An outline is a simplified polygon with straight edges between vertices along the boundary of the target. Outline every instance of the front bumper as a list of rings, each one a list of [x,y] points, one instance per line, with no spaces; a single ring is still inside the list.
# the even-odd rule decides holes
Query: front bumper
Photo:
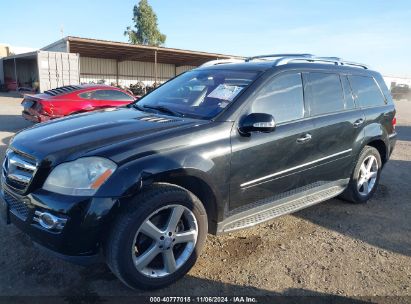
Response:
[[[1,185],[0,200],[7,203],[0,209],[3,213],[2,218],[13,224],[30,236],[34,242],[54,252],[63,258],[76,262],[76,260],[80,262],[89,260],[99,252],[102,238],[104,234],[108,229],[110,220],[114,210],[119,201],[114,198],[98,198],[67,196],[49,192],[41,189],[25,196],[20,196],[15,193],[6,185]],[[36,211],[47,212],[59,217],[63,217],[68,220],[62,230],[58,231],[45,229],[37,222],[34,219]]]

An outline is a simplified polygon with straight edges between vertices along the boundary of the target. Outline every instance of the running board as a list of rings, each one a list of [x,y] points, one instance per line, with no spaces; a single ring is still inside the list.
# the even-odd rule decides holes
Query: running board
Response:
[[[276,196],[270,200],[264,200],[264,204],[248,210],[231,215],[223,221],[218,224],[217,233],[224,233],[246,228],[256,225],[286,214],[292,213],[335,197],[343,192],[347,186],[348,180],[343,180],[336,183],[328,183],[318,188],[300,192],[300,193],[285,197],[283,195],[279,200]]]

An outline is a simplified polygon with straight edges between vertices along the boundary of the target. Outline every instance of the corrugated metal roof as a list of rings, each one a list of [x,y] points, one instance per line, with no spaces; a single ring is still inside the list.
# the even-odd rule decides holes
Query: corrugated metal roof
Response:
[[[211,53],[178,49],[172,48],[148,46],[144,45],[136,45],[127,43],[93,39],[69,36],[65,38],[69,44],[70,53],[78,53],[82,56],[98,58],[118,59],[122,61],[127,60],[132,60],[150,62],[155,62],[155,54],[157,51],[157,63],[165,63],[174,64],[178,66],[187,65],[197,66],[210,60],[218,59],[243,58],[243,57],[215,53]]]

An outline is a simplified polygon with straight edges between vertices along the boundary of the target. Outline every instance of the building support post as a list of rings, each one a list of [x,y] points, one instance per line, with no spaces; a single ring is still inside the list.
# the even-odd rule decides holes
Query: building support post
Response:
[[[16,86],[16,90],[17,92],[18,84],[18,80],[17,71],[16,58],[14,58],[14,70],[15,76]]]
[[[116,85],[119,86],[119,61],[120,60],[116,59]]]
[[[155,84],[157,84],[158,75],[157,74],[157,50],[155,50],[155,55],[154,53],[155,57],[154,67],[155,73]]]

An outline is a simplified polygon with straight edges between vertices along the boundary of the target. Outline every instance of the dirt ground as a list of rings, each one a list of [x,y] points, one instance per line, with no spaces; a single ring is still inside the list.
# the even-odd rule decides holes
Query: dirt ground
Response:
[[[257,296],[283,295],[287,296],[336,295],[343,299],[352,299],[357,297],[396,296],[402,301],[411,301],[411,102],[397,102],[399,139],[392,157],[382,173],[381,183],[375,196],[368,204],[356,205],[333,199],[291,215],[271,221],[248,230],[217,237],[209,235],[205,249],[196,265],[186,277],[168,288],[153,292],[133,291],[124,286],[103,264],[89,267],[76,266],[50,256],[33,245],[30,239],[13,226],[0,225],[0,296],[26,295],[31,296],[62,296],[75,302],[90,298],[95,302],[105,296],[154,295],[177,296],[193,295],[226,296],[240,295]],[[31,125],[20,117],[20,98],[2,94],[0,98],[0,160],[2,161],[7,144],[14,132]]]

